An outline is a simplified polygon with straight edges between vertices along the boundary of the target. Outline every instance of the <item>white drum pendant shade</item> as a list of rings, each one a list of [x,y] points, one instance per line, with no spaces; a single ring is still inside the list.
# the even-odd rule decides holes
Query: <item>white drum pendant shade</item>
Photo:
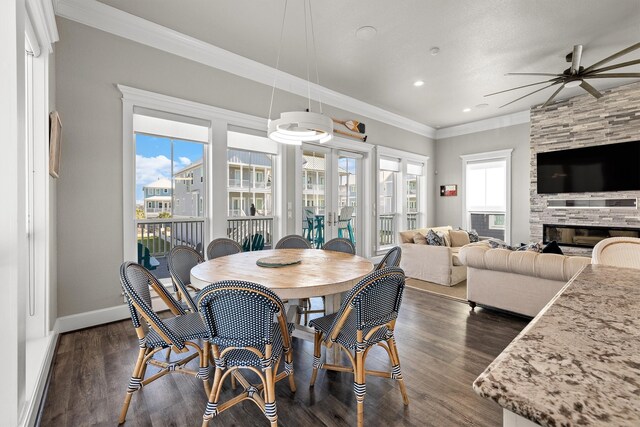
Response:
[[[300,145],[304,142],[315,142],[324,143],[332,139],[333,133],[333,123],[332,119],[319,113],[299,111],[299,112],[282,112],[279,120],[269,120],[268,125],[268,137],[273,140],[280,143],[295,145]]]

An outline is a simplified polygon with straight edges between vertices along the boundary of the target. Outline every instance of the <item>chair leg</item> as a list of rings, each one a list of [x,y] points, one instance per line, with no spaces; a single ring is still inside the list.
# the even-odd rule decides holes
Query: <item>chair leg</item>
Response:
[[[399,383],[400,389],[402,396],[404,405],[406,406],[409,404],[409,400],[407,394],[406,388],[403,377],[401,372],[399,356],[395,342],[395,339],[392,337],[386,341],[389,348],[391,357],[392,369],[392,378],[397,380]]]
[[[199,369],[198,376],[203,382],[204,389],[206,394],[210,394],[211,389],[209,385],[209,362],[210,344],[207,340],[203,340],[203,345],[202,352],[200,356],[200,364]]]
[[[357,404],[357,426],[362,427],[364,424],[364,400],[366,393],[366,385],[364,361],[364,351],[360,351],[356,350],[354,386],[354,392],[356,396]]]
[[[314,386],[317,376],[318,370],[321,366],[321,345],[322,333],[316,330],[314,337],[314,354],[313,369],[310,383],[310,387]]]
[[[220,389],[222,384],[221,380],[223,372],[222,369],[216,367],[214,377],[213,383],[204,414],[203,419],[202,427],[206,427],[209,425],[209,421],[218,414],[217,406],[220,392]]]
[[[140,389],[142,386],[142,375],[144,364],[144,359],[147,352],[147,348],[140,348],[138,357],[131,377],[129,383],[127,391],[119,419],[118,423],[121,424],[125,422],[126,416],[130,403],[133,393]]]
[[[269,367],[264,370],[265,387],[264,394],[265,407],[264,411],[265,415],[270,422],[271,427],[277,427],[278,423],[277,410],[275,399],[275,373],[273,367]]]

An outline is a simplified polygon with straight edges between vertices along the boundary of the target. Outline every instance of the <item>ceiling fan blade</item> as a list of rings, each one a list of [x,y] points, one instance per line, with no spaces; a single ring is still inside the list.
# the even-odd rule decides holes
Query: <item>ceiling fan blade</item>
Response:
[[[536,90],[516,99],[510,102],[499,107],[500,108],[502,108],[506,106],[516,102],[524,98],[536,93],[560,83],[560,80],[542,88]]]
[[[545,107],[550,104],[553,100],[559,93],[564,87],[564,85],[561,85],[551,96],[542,106],[543,107]]]
[[[514,75],[533,76],[548,76],[557,77],[562,76],[562,74],[544,73],[506,73],[506,75]]]
[[[596,98],[598,99],[602,97],[603,95],[596,89],[591,85],[585,81],[583,80],[579,87],[581,87],[586,91]]]
[[[599,66],[603,64],[607,63],[619,57],[627,54],[631,52],[640,48],[640,42],[633,45],[614,54],[584,69],[583,74],[593,70]]]
[[[635,60],[617,64],[597,69],[595,69],[589,72],[589,74],[593,74],[611,70],[625,67],[633,65],[640,64],[640,59],[636,60]]]
[[[497,92],[491,93],[483,96],[485,96],[486,97],[515,90],[522,88],[533,86],[541,84],[548,83],[556,81],[556,79],[553,79],[540,82],[525,85],[504,90]]]
[[[580,66],[582,51],[583,46],[581,45],[574,45],[572,57],[571,74],[577,74],[579,70]]]
[[[595,74],[581,75],[581,78],[585,79],[598,78],[640,78],[640,73],[610,73],[606,74]]]

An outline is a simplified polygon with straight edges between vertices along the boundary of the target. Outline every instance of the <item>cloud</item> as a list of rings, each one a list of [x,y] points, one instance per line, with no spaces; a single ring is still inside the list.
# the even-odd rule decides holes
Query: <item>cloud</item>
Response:
[[[136,185],[144,186],[161,178],[170,179],[171,175],[171,160],[165,156],[161,155],[154,157],[145,157],[140,155],[136,155]]]
[[[191,164],[193,162],[187,157],[179,157],[180,162],[184,165],[187,166]]]

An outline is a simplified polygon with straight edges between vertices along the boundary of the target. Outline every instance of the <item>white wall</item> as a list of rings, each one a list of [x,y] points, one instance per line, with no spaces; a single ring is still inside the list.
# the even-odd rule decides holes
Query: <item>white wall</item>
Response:
[[[115,87],[117,83],[262,117],[267,116],[271,88],[239,77],[63,19],[57,18],[60,40],[56,46],[56,104],[63,123],[63,139],[60,176],[57,189],[58,241],[58,317],[121,305],[122,300],[117,271],[122,260],[122,193],[118,189],[122,188],[122,112],[121,95]],[[384,145],[433,157],[434,142],[430,139],[327,106],[324,112],[332,117],[354,119],[366,123],[370,143]],[[273,116],[283,110],[307,108],[303,98],[286,93],[276,92]],[[429,194],[431,218],[434,213],[433,194]],[[293,184],[288,184],[286,196],[291,197]]]
[[[515,244],[529,241],[529,224],[530,202],[529,198],[530,162],[530,125],[528,123],[436,140],[436,156],[435,169],[430,172],[438,175],[432,175],[436,193],[436,209],[434,225],[451,225],[455,227],[461,226],[462,212],[462,199],[461,195],[462,185],[462,164],[461,155],[478,153],[513,148],[511,169],[512,175],[511,222],[512,226],[511,241]],[[459,196],[454,197],[439,197],[439,185],[457,184]]]

